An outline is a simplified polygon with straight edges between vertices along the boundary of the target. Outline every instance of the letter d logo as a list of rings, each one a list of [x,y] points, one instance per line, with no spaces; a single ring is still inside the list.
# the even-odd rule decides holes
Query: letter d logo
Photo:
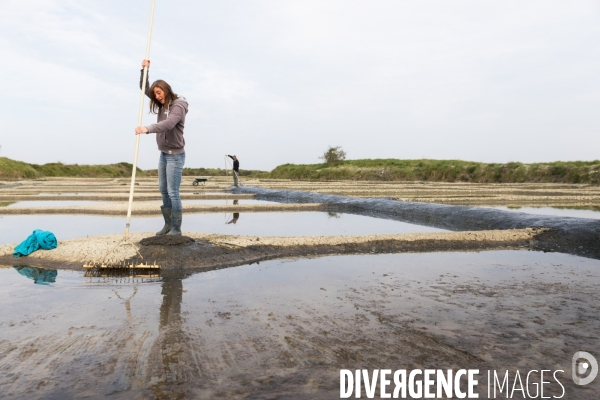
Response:
[[[573,356],[572,361],[572,378],[575,384],[580,385],[586,385],[592,382],[596,377],[598,373],[598,363],[596,359],[589,353],[581,351],[577,351]],[[585,374],[589,371],[589,376],[582,378],[578,377]],[[586,361],[579,361],[583,359]]]

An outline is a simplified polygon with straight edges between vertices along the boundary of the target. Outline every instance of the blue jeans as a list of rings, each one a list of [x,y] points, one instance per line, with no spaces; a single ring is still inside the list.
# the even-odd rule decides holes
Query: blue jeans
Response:
[[[180,211],[182,210],[182,205],[179,192],[182,176],[182,171],[185,161],[185,152],[180,154],[170,154],[161,152],[158,167],[159,189],[162,196],[163,206]]]

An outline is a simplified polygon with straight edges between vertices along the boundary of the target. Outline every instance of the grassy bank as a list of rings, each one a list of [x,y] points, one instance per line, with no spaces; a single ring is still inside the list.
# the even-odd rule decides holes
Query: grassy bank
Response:
[[[123,162],[121,163],[105,165],[81,165],[75,164],[49,163],[41,165],[37,164],[30,164],[23,162],[14,160],[4,157],[0,157],[0,180],[37,179],[48,177],[72,177],[109,178],[126,177],[131,176],[132,168],[132,164]],[[145,176],[146,172],[138,168],[136,175]]]
[[[14,160],[4,157],[0,157],[0,180],[33,179],[42,177],[39,171],[38,171],[30,164]]]
[[[131,177],[132,165],[124,162],[120,163],[105,165],[83,165],[73,164],[51,163],[40,165],[27,163],[10,159],[5,157],[0,157],[0,180],[39,179],[47,177],[78,177],[101,178],[110,178]],[[198,168],[184,168],[183,173],[184,176],[225,176],[225,171],[222,169]],[[263,177],[269,174],[263,171],[247,170],[241,170],[239,175],[247,177]],[[157,176],[157,170],[142,170],[138,167],[136,175],[142,177]]]
[[[589,183],[596,184],[600,183],[600,161],[584,162],[558,162],[525,164],[516,162],[503,164],[489,163],[491,164],[454,160],[427,160],[368,159],[364,160],[350,160],[339,162],[333,165],[325,164],[312,164],[304,165],[286,164],[277,167],[269,174],[269,178],[304,180],[359,180],[382,181],[426,181],[449,182],[504,183],[534,182],[545,183]]]
[[[369,159],[365,160],[349,160],[332,164],[311,164],[303,165],[287,164],[279,166],[269,173],[264,171],[241,169],[241,176],[247,177],[304,180],[357,180],[380,181],[427,181],[450,182],[503,183],[536,182],[543,183],[579,183],[600,184],[600,161],[582,162],[560,162],[525,164],[521,163],[491,164],[454,160],[426,160]],[[131,177],[132,164],[124,163],[105,165],[85,165],[54,163],[40,165],[26,163],[0,156],[0,180],[37,179],[48,177],[75,177],[108,178]],[[183,176],[225,176],[225,170],[218,168],[184,168]],[[137,175],[141,177],[156,176],[157,170],[142,170],[138,168]]]

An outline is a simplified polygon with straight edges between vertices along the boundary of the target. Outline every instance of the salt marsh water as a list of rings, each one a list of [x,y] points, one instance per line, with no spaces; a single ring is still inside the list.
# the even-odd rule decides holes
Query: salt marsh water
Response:
[[[478,253],[394,254],[271,261],[190,275],[182,272],[164,275],[161,282],[143,284],[114,279],[84,278],[80,272],[57,270],[55,281],[42,286],[11,267],[0,269],[0,328],[3,334],[0,343],[0,385],[4,398],[17,399],[94,397],[129,398],[264,398],[339,399],[339,369],[367,368],[455,368],[510,370],[552,369],[565,371],[559,377],[569,399],[598,399],[600,386],[576,387],[571,380],[571,358],[575,351],[600,349],[600,290],[600,261],[561,254],[518,251],[495,251]],[[546,385],[546,396],[562,394],[557,383]],[[486,375],[480,372],[480,398],[486,398]]]
[[[579,208],[559,207],[512,207],[497,206],[493,207],[485,207],[514,212],[519,212],[531,214],[555,216],[581,218],[600,219],[600,208],[596,207],[589,207],[587,208],[583,207]]]
[[[237,205],[250,204],[254,205],[269,204],[281,204],[273,201],[247,199],[233,200],[229,199],[227,200],[185,200],[183,204],[196,204],[219,205]]]
[[[164,271],[160,281],[144,283],[126,278],[86,278],[78,271],[41,269],[25,265],[0,270],[0,397],[12,399],[119,398],[275,398],[318,399],[339,398],[339,369],[466,368],[527,371],[533,369],[563,370],[560,376],[568,399],[600,399],[599,381],[582,389],[571,382],[571,358],[576,351],[596,352],[600,345],[600,261],[563,254],[526,251],[490,251],[478,253],[447,252],[289,259],[190,274],[183,263]],[[320,212],[251,213],[185,214],[182,230],[256,236],[323,235],[353,235],[438,231],[427,227],[357,215]],[[0,244],[21,241],[35,229],[52,230],[60,240],[109,233],[123,233],[126,218],[95,215],[13,215],[0,217]],[[132,231],[157,231],[162,225],[162,217],[132,218]],[[560,396],[560,386],[547,386],[545,396]],[[233,204],[233,200],[199,200],[198,204]],[[486,398],[486,375],[480,375],[480,398]],[[411,217],[415,209],[389,209]],[[443,222],[449,213],[431,214]],[[250,200],[239,200],[238,204],[261,204]],[[47,205],[75,204],[61,201]],[[509,211],[540,211],[528,208]]]
[[[7,205],[6,207],[14,208],[33,207],[60,207],[77,206],[81,206],[99,204],[105,203],[106,202],[86,201],[81,201],[75,200],[69,201],[60,200],[56,201],[18,201]]]
[[[50,200],[42,201],[23,201],[0,203],[0,206],[15,208],[32,207],[58,207],[79,206],[100,204],[104,204],[108,203],[104,201],[72,200],[55,200],[57,201]],[[249,199],[235,200],[228,199],[226,200],[210,199],[205,200],[185,200],[183,204],[230,205],[236,205],[251,204],[255,205],[266,204],[279,204],[275,202]],[[157,207],[159,207],[160,203],[157,203]],[[136,204],[140,204],[139,200]]]
[[[128,193],[123,191],[123,189],[116,189],[104,191],[101,188],[96,190],[90,190],[79,192],[65,192],[61,191],[47,192],[41,192],[36,195],[42,198],[45,196],[55,196],[59,195],[66,196],[88,196],[91,194],[96,194],[101,195],[104,193],[109,193],[113,192],[120,193],[124,195]],[[227,194],[230,192],[217,192],[213,191],[207,192],[200,189],[193,189],[192,193],[202,195],[220,195]],[[189,189],[181,192],[182,194],[186,194],[190,193]],[[160,196],[156,187],[154,193]]]
[[[182,231],[242,235],[272,236],[329,235],[353,235],[422,232],[438,232],[444,230],[401,222],[367,217],[358,215],[321,212],[285,212],[249,213],[188,214],[184,215]],[[80,215],[14,215],[9,216],[0,216],[0,244],[19,242],[25,239],[35,228],[53,232],[59,240],[63,240],[88,236],[122,232],[125,227],[125,218],[117,217]],[[148,217],[146,218],[133,218],[131,224],[132,232],[158,231],[164,224],[162,217]]]

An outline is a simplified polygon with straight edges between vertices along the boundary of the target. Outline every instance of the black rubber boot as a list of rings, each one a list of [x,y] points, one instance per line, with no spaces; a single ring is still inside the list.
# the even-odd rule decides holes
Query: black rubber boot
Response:
[[[172,210],[171,213],[171,229],[168,234],[169,235],[175,236],[179,236],[183,233],[181,233],[182,215],[182,210]]]
[[[171,229],[171,215],[172,211],[171,208],[167,207],[161,206],[161,210],[165,221],[165,224],[163,228],[158,232],[155,234],[158,236],[167,234]]]

